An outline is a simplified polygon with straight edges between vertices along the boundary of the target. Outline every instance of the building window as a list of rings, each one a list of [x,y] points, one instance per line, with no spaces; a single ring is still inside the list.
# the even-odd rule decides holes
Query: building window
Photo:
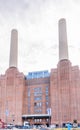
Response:
[[[37,96],[42,95],[42,88],[40,87],[36,88],[34,88],[34,96]]]
[[[39,108],[42,107],[42,102],[34,102],[34,106],[35,108]]]
[[[28,96],[30,96],[30,88],[28,88]]]
[[[43,106],[42,105],[42,102],[39,102],[39,107]]]
[[[43,119],[39,119],[40,123],[42,120]]]
[[[46,101],[49,101],[49,96],[46,96]]]
[[[38,101],[42,100],[42,97],[40,96],[36,97],[34,97],[34,101]]]
[[[49,102],[46,102],[46,107],[50,106],[49,105]]]
[[[41,119],[35,119],[35,122],[41,122],[43,120]]]
[[[34,102],[34,113],[42,113],[42,102]]]
[[[35,109],[34,107],[34,113],[38,114],[36,113],[42,113],[42,109]]]
[[[41,92],[41,87],[36,87],[38,88],[34,88],[34,93],[36,91],[37,92]]]
[[[36,124],[37,120],[37,119],[34,120]]]
[[[38,103],[34,102],[34,106],[37,106],[37,104]]]
[[[46,86],[46,95],[50,94],[49,93],[49,88],[50,87]]]

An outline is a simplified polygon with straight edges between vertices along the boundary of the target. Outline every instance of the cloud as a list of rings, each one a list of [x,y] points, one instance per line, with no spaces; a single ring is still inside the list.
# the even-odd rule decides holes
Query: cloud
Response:
[[[72,1],[76,4],[80,4],[80,0],[74,0]]]
[[[26,72],[25,71],[41,69],[46,68],[50,68],[54,67],[57,63],[58,59],[58,22],[59,18],[64,17],[67,19],[68,38],[68,42],[69,44],[74,46],[77,42],[78,47],[79,45],[79,40],[80,28],[79,23],[80,25],[79,12],[80,12],[79,8],[75,8],[77,7],[77,3],[75,7],[74,1],[70,0],[23,0],[1,0],[0,3],[0,29],[0,42],[1,50],[5,46],[7,46],[3,51],[0,51],[0,55],[4,55],[5,52],[6,54],[5,59],[6,57],[6,63],[3,59],[2,64],[5,64],[5,66],[4,70],[6,70],[7,65],[8,67],[8,63],[10,40],[11,30],[12,28],[16,28],[18,29],[19,37],[19,65],[20,71]],[[78,23],[76,24],[78,25],[74,26],[76,22]],[[72,49],[70,46],[69,47]],[[48,63],[47,61],[48,58]]]

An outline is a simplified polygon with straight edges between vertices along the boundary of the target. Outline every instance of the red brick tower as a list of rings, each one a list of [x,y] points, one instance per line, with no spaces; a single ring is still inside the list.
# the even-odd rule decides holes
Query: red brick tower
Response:
[[[74,119],[78,120],[79,123],[80,121],[80,109],[79,111],[80,105],[80,94],[79,96],[80,90],[80,71],[78,66],[72,66],[70,61],[68,59],[68,53],[67,42],[66,27],[66,23],[65,19],[61,19],[59,22],[59,61],[58,65],[56,69],[52,69],[51,71],[50,82],[50,87],[51,105],[52,114],[51,119],[51,124],[58,123],[56,124],[62,125],[62,123],[73,122]]]
[[[17,123],[22,124],[22,119],[23,103],[23,93],[25,84],[24,83],[24,77],[23,73],[20,73],[17,68],[17,54],[18,56],[17,52],[18,46],[17,48],[18,44],[18,35],[17,30],[13,29],[15,30],[12,30],[11,37],[11,42],[10,57],[9,68],[6,72],[5,75],[1,75],[0,78],[0,117],[4,122],[17,124]]]

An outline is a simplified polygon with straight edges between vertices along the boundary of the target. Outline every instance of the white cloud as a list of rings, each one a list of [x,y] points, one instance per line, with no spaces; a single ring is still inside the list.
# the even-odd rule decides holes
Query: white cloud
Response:
[[[73,48],[69,47],[69,54],[70,60],[75,64],[79,64],[80,66],[79,60],[74,60],[73,55],[74,50],[75,49],[75,59],[77,59],[76,57],[78,56],[80,52],[79,53],[80,44],[79,46],[80,40],[79,36],[80,32],[80,20],[79,16],[80,14],[80,10],[78,5],[79,1],[71,0],[22,0],[1,0],[0,3],[0,51],[1,49],[0,54],[1,68],[0,72],[3,74],[8,67],[9,61],[10,32],[12,28],[16,28],[18,29],[19,37],[19,57],[18,66],[19,70],[24,72],[25,73],[29,72],[30,71],[48,69],[56,67],[56,66],[58,62],[58,22],[59,18],[64,17],[66,18],[67,22],[68,42],[69,46],[75,47]],[[77,48],[76,50],[76,46],[77,44]],[[4,57],[3,59],[1,58]]]

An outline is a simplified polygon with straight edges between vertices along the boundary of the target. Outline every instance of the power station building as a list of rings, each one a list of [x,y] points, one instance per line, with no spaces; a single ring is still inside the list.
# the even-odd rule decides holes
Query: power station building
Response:
[[[68,50],[67,37],[66,24],[66,20],[63,18],[59,20],[59,61],[56,68],[51,69],[51,70],[50,74],[48,71],[43,71],[29,72],[27,76],[26,76],[22,73],[18,71],[17,63],[18,59],[18,34],[17,30],[13,29],[11,33],[11,39],[10,56],[9,67],[6,71],[4,75],[0,75],[0,119],[5,122],[10,123],[19,124],[23,124],[24,121],[28,121],[31,125],[35,124],[48,124],[46,125],[53,124],[57,124],[62,125],[60,124],[70,121],[68,122],[73,122],[74,119],[80,122],[80,71],[78,66],[72,66],[72,65],[68,57]]]

